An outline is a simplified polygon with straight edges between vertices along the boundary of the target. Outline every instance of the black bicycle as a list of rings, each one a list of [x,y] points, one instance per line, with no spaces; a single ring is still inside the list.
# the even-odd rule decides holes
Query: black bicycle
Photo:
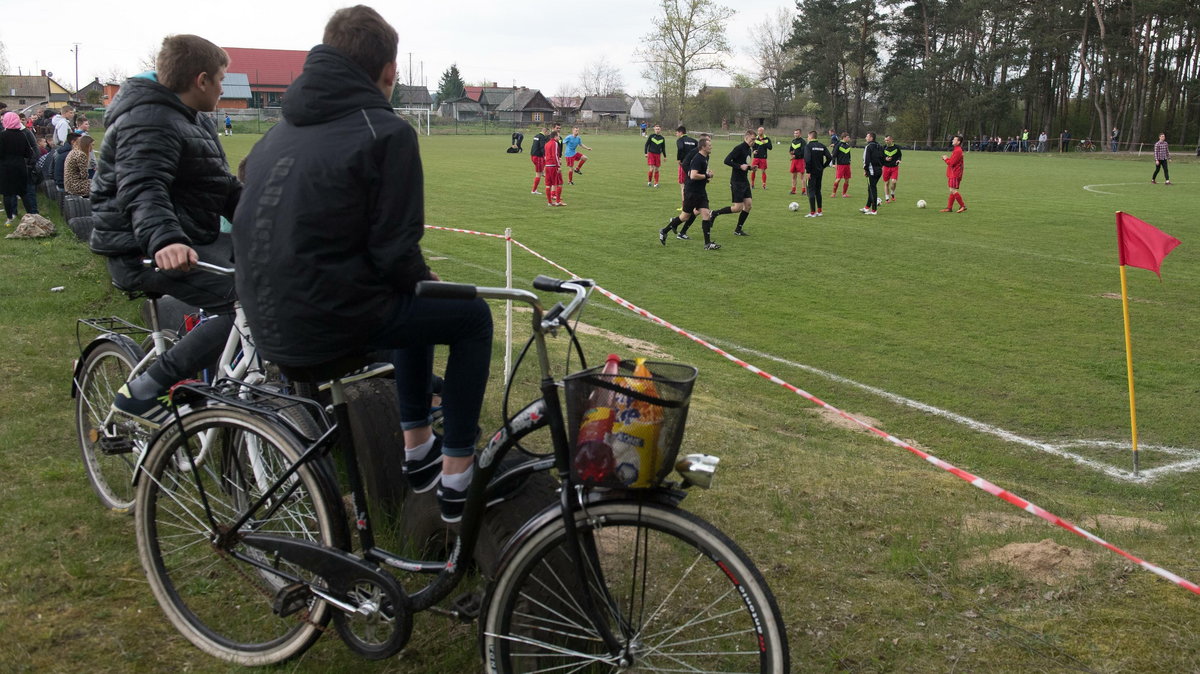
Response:
[[[409,639],[413,614],[443,602],[462,581],[489,512],[532,475],[553,475],[559,485],[556,500],[511,536],[478,610],[480,649],[489,672],[663,671],[788,672],[788,642],[779,608],[763,576],[739,547],[714,526],[678,507],[691,486],[709,487],[717,458],[694,453],[676,461],[696,369],[681,364],[621,362],[616,373],[597,366],[557,381],[551,375],[545,336],[564,328],[581,360],[584,356],[569,322],[587,300],[591,281],[535,279],[537,290],[575,294],[544,313],[538,295],[522,290],[424,282],[419,295],[523,301],[533,308],[533,334],[513,369],[535,347],[542,397],[509,416],[511,384],[504,397],[505,423],[479,453],[460,529],[444,559],[405,558],[377,546],[353,446],[344,391],[345,374],[360,363],[345,360],[307,369],[283,368],[285,374],[299,381],[331,381],[332,415],[315,402],[260,388],[258,400],[248,400],[242,383],[180,387],[175,394],[188,398],[185,410],[153,440],[138,476],[136,522],[139,555],[156,599],[174,626],[197,647],[218,658],[246,665],[267,665],[298,656],[320,636],[331,618],[340,637],[356,654],[377,659],[396,654]],[[349,519],[329,460],[337,447],[353,497]],[[528,451],[521,442],[542,428],[549,432],[554,451],[543,456]],[[427,577],[410,595],[396,579],[399,570],[407,582]],[[306,415],[318,420],[316,430],[299,428],[292,420]],[[351,546],[348,518],[357,532],[358,545]],[[280,414],[287,407],[303,408],[308,414]],[[200,436],[219,437],[200,450]]]

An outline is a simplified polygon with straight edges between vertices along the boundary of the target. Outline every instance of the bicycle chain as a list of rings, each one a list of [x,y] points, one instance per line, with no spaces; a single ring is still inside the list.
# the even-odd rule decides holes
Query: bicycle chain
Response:
[[[273,602],[274,598],[261,584],[257,582],[243,569],[240,566],[227,550],[214,544],[213,547],[219,556],[229,564],[231,568],[247,582],[251,586],[257,589],[264,597],[269,602]],[[318,624],[311,620],[311,615],[310,610],[306,607],[297,614],[297,621],[311,625],[323,634],[328,630],[328,627]]]

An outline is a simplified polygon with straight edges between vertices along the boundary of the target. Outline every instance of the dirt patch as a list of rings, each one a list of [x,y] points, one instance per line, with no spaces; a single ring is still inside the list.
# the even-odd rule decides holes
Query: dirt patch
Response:
[[[846,418],[839,413],[827,408],[819,408],[811,411],[824,421],[836,427],[855,431],[868,432],[863,426],[851,420]],[[859,414],[847,413],[851,416],[867,424],[878,429],[882,425],[880,421],[871,417]]]
[[[658,345],[644,340],[633,338],[581,322],[574,326],[577,331],[585,335],[599,337],[628,349],[634,353],[629,357],[643,356],[663,360],[674,360],[674,356]],[[527,307],[514,307],[514,313],[525,313],[533,311]]]
[[[1121,295],[1118,293],[1104,293],[1099,296],[1105,299],[1121,300]],[[1159,302],[1140,298],[1129,297],[1129,301],[1139,303],[1152,303],[1156,304]]]
[[[1017,527],[1025,526],[1032,523],[1036,520],[1013,513],[972,513],[963,518],[962,526],[963,530],[972,533],[1001,533]]]
[[[1036,543],[1014,543],[975,557],[964,562],[964,567],[969,568],[987,563],[998,564],[1010,567],[1036,581],[1048,584],[1057,584],[1090,568],[1094,563],[1094,557],[1085,552],[1056,543],[1049,538]]]
[[[1113,531],[1126,531],[1141,530],[1159,532],[1167,530],[1167,526],[1153,521],[1135,517],[1103,514],[1081,520],[1081,526],[1087,530],[1101,529]]]

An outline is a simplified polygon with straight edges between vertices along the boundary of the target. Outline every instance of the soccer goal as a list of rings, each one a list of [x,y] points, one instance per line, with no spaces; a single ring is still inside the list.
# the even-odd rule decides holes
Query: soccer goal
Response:
[[[430,128],[431,110],[427,108],[394,108],[395,113],[408,121],[421,133],[423,128],[424,135],[430,136]]]

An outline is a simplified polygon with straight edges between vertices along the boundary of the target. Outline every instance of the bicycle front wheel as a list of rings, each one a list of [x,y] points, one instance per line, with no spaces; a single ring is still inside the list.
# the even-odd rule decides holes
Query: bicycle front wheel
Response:
[[[575,521],[584,548],[595,553],[585,555],[585,571],[581,579],[570,559],[564,522],[556,518],[528,536],[512,553],[491,590],[481,631],[485,662],[491,672],[677,671],[787,673],[790,659],[783,622],[773,595],[758,570],[732,541],[709,523],[687,512],[659,504],[619,501],[597,504],[578,514]],[[588,592],[622,645],[622,653],[612,656],[579,600]]]
[[[270,665],[302,654],[319,636],[332,610],[325,602],[309,597],[299,606],[290,600],[291,611],[282,617],[273,608],[273,601],[291,578],[320,582],[304,569],[243,545],[226,533],[245,510],[263,495],[300,456],[304,448],[292,433],[263,418],[244,411],[211,406],[184,416],[181,424],[168,425],[152,445],[138,482],[135,521],[139,556],[155,597],[173,625],[198,648],[220,659],[244,665]],[[307,463],[285,482],[243,528],[244,532],[271,533],[343,548],[347,536],[338,500],[320,466]]]
[[[145,449],[149,434],[137,423],[112,411],[111,406],[118,390],[126,381],[141,358],[131,341],[127,347],[107,340],[91,351],[80,369],[75,394],[77,435],[87,476],[92,487],[105,507],[116,512],[127,512],[133,507],[134,491],[132,481],[135,464]]]

